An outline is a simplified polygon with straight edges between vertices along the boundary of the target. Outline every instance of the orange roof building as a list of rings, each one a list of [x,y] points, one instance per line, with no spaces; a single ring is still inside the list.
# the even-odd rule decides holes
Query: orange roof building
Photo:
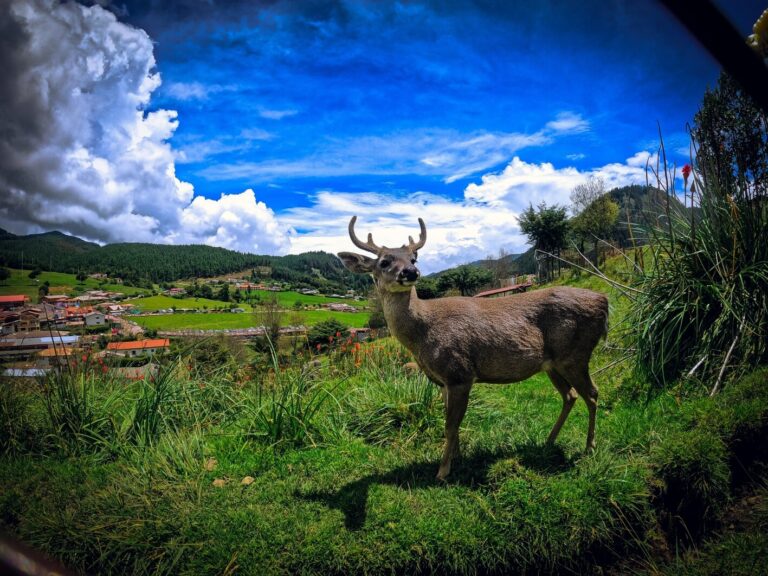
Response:
[[[0,296],[0,310],[8,310],[16,308],[21,307],[29,303],[29,298],[25,295],[8,295],[6,296]]]
[[[170,341],[167,339],[151,339],[123,342],[111,342],[107,344],[107,352],[120,355],[135,356],[146,354],[153,354],[170,346]]]

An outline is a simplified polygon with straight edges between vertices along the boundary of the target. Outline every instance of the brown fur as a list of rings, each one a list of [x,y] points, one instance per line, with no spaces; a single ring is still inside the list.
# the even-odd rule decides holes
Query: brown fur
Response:
[[[588,290],[564,287],[549,288],[496,299],[453,297],[430,300],[419,300],[414,285],[416,247],[421,247],[426,239],[426,231],[422,221],[422,237],[417,245],[411,240],[409,245],[394,249],[374,245],[370,236],[367,244],[357,240],[353,230],[355,218],[350,223],[350,235],[357,246],[378,254],[376,259],[345,252],[338,255],[351,271],[371,273],[374,278],[389,329],[398,340],[413,353],[419,366],[431,380],[442,387],[446,414],[446,444],[438,475],[441,480],[449,475],[452,458],[459,453],[458,429],[465,412],[471,387],[474,382],[509,383],[520,381],[542,371],[546,372],[563,399],[562,411],[547,441],[554,442],[577,397],[585,399],[589,412],[587,450],[594,448],[594,429],[598,392],[588,373],[589,360],[600,338],[607,334],[608,302],[604,295]]]

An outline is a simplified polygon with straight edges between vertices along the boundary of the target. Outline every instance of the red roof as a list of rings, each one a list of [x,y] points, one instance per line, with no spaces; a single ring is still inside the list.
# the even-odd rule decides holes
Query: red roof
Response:
[[[0,296],[0,304],[7,304],[18,303],[22,304],[30,299],[25,295],[11,295],[7,296]]]
[[[169,346],[169,339],[146,339],[146,340],[123,342],[116,342],[108,343],[107,348],[109,350],[128,350],[154,348],[167,347]]]

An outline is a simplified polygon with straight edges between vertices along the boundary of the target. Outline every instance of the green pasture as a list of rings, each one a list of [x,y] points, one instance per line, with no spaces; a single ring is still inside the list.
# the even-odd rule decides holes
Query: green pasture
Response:
[[[38,302],[38,290],[47,280],[51,286],[51,293],[56,293],[55,289],[64,287],[69,295],[80,293],[89,290],[101,290],[119,292],[128,295],[146,294],[149,290],[116,284],[102,284],[98,279],[88,278],[80,283],[73,274],[43,271],[34,279],[28,278],[29,270],[10,269],[11,277],[0,284],[0,295],[24,294],[28,296],[33,303]]]
[[[134,321],[146,328],[171,331],[176,330],[212,330],[241,329],[260,325],[259,321],[254,314],[250,313],[208,312],[210,313],[183,313],[130,317]],[[369,314],[365,312],[350,313],[321,310],[310,310],[306,311],[292,311],[286,314],[283,324],[296,324],[313,325],[325,320],[334,318],[346,325],[352,327],[364,327],[367,323]]]
[[[159,310],[171,309],[175,308],[182,309],[195,309],[200,310],[207,309],[211,310],[218,309],[230,309],[230,303],[217,300],[202,298],[176,298],[164,295],[156,295],[133,299],[126,300],[125,303],[131,304],[136,308],[143,311],[151,312]],[[234,305],[247,311],[251,311],[251,306],[244,303]]]

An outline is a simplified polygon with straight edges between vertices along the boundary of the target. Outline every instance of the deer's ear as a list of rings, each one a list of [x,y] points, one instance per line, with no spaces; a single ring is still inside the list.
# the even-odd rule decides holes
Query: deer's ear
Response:
[[[349,252],[342,252],[337,255],[342,261],[346,268],[355,273],[370,273],[373,271],[376,260],[363,255]]]

